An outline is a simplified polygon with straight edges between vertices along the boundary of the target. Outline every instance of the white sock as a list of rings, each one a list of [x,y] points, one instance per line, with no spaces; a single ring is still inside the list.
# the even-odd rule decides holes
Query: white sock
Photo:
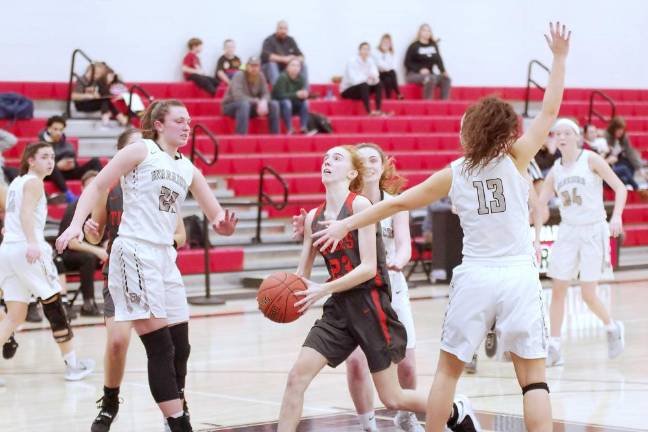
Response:
[[[363,431],[367,431],[372,432],[378,431],[375,417],[375,413],[373,410],[363,414],[357,414],[363,428]]]
[[[70,367],[77,367],[77,359],[75,351],[73,350],[63,356],[64,362]]]
[[[557,349],[560,350],[561,342],[561,338],[559,337],[553,337],[553,335],[550,339],[550,343]]]
[[[170,417],[173,418],[179,418],[183,416],[184,415],[184,411],[180,411],[176,413],[171,415]]]
[[[610,323],[611,324],[605,325],[605,329],[609,332],[615,331],[617,327],[615,323],[615,321],[611,320]]]

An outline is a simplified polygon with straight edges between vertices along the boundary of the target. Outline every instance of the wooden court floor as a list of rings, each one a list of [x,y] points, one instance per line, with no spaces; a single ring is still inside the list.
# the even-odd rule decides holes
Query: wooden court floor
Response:
[[[274,431],[287,373],[309,328],[322,310],[314,309],[293,324],[279,325],[266,320],[256,311],[254,301],[240,299],[221,307],[194,309],[190,329],[192,349],[187,382],[187,396],[195,431]],[[548,369],[556,431],[615,431],[648,430],[648,283],[644,281],[606,285],[600,288],[603,298],[612,304],[613,315],[626,324],[626,351],[617,359],[608,361],[604,329],[585,308],[576,289],[570,291],[563,341],[565,366]],[[0,389],[0,431],[22,432],[43,431],[88,431],[96,412],[95,401],[101,396],[105,331],[102,326],[93,325],[75,329],[78,355],[91,357],[97,361],[97,371],[85,381],[67,384],[63,379],[63,363],[48,331],[22,331],[17,336],[20,346],[15,357],[9,361],[0,359],[0,377],[6,381],[6,387]],[[492,431],[523,431],[520,390],[515,379],[512,365],[487,358],[481,349],[477,375],[464,375],[457,389],[471,398],[485,429]],[[305,396],[304,419],[300,431],[360,431],[346,387],[344,365],[336,369],[327,368],[315,380]],[[123,403],[113,431],[162,431],[162,417],[149,394],[144,351],[139,339],[133,337],[121,394]],[[437,286],[412,289],[412,305],[416,322],[419,389],[427,394],[432,381],[438,355],[440,327],[446,302],[447,287]],[[390,412],[377,410],[379,425],[383,431],[394,431]]]

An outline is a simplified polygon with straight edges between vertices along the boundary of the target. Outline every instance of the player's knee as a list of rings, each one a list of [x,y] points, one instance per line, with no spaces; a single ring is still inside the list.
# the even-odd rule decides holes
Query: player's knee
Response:
[[[55,294],[55,295],[46,300],[42,301],[43,311],[46,318],[49,322],[54,338],[57,343],[63,343],[69,341],[73,338],[73,331],[69,324],[65,310],[61,300],[60,294]]]
[[[165,327],[140,336],[146,351],[148,360],[148,370],[149,386],[154,400],[159,403],[180,398],[175,378],[174,357],[174,347],[169,330]]]
[[[298,365],[295,365],[290,371],[288,375],[286,386],[287,391],[292,392],[304,392],[309,383],[309,379],[306,373],[300,369]]]
[[[366,363],[361,359],[353,356],[348,359],[346,363],[347,371],[348,376],[351,381],[361,381],[365,379],[369,374]]]
[[[398,366],[398,372],[400,379],[406,382],[409,382],[415,379],[415,366],[413,360],[408,358],[404,358]]]
[[[174,346],[175,353],[174,357],[176,362],[186,362],[188,359],[190,354],[191,346],[189,342],[188,329],[188,324],[189,323],[185,322],[169,327],[169,329]]]
[[[595,302],[596,298],[596,293],[595,289],[582,289],[581,292],[582,298],[583,300],[588,306]]]
[[[125,357],[127,352],[129,343],[129,336],[118,333],[109,335],[107,343],[107,351],[109,356],[114,358],[118,358]]]

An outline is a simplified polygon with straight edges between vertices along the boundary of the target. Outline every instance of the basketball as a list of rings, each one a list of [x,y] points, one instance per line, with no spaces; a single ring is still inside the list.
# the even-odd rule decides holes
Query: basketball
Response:
[[[294,292],[306,290],[306,286],[302,279],[298,276],[292,273],[282,272],[277,272],[270,275],[264,279],[259,288],[257,296],[258,307],[267,318],[275,322],[282,323],[288,323],[296,320],[300,315],[294,304],[303,297],[296,296]]]

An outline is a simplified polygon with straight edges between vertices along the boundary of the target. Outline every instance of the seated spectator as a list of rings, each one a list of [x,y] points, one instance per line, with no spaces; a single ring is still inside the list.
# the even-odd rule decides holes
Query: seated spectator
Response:
[[[587,123],[583,128],[583,149],[592,151],[596,152],[600,154],[605,154],[609,151],[606,139],[600,135],[597,127],[593,124]]]
[[[308,133],[308,120],[309,116],[308,107],[308,90],[306,90],[306,85],[300,74],[301,68],[301,61],[295,58],[288,63],[285,71],[281,73],[272,89],[272,99],[278,101],[283,121],[289,135],[294,132],[292,126],[292,115],[299,115],[300,121],[300,130],[304,133]]]
[[[449,98],[451,80],[446,70],[438,48],[438,39],[434,40],[430,26],[427,24],[423,24],[419,27],[417,38],[408,48],[405,58],[406,78],[407,82],[419,84],[423,86],[424,99],[434,99],[435,88],[440,85],[441,91],[441,99],[445,100]],[[435,65],[439,69],[437,74],[434,70]]]
[[[94,275],[96,270],[100,268],[100,264],[104,263],[109,258],[105,248],[93,245],[85,241],[81,241],[77,239],[73,239],[66,250],[61,255],[64,267],[66,272],[79,272],[80,278],[80,288],[83,299],[83,304],[81,308],[81,316],[100,316],[101,314],[95,302],[94,295]],[[72,221],[78,200],[68,205],[65,212],[59,228],[59,236],[67,229]],[[84,188],[95,178],[98,173],[97,171],[88,171],[83,175],[82,182],[82,188]]]
[[[101,112],[102,123],[104,127],[110,126],[110,119],[114,117],[122,127],[128,123],[127,117],[116,108],[112,102],[113,96],[110,91],[110,88],[113,83],[109,82],[111,69],[103,62],[95,62],[87,68],[83,76],[76,80],[71,97],[77,111],[82,112]]]
[[[641,178],[641,181],[645,181],[645,176],[642,170],[645,164],[637,150],[632,146],[626,132],[626,123],[623,118],[618,116],[612,118],[607,128],[605,137],[608,145],[608,150],[604,156],[606,160],[620,179],[634,190],[639,190],[639,185],[635,179],[635,173]]]
[[[236,46],[234,41],[231,39],[224,40],[224,53],[219,58],[217,62],[216,73],[216,78],[229,85],[231,79],[240,69],[242,63],[239,57],[235,55]]]
[[[198,55],[199,55],[202,50],[203,43],[201,39],[197,38],[191,38],[187,44],[189,51],[185,56],[182,63],[182,71],[185,80],[194,82],[197,86],[211,95],[212,97],[216,95],[216,91],[221,81],[213,77],[206,75],[201,65],[201,61]]]
[[[382,85],[379,78],[379,74],[377,66],[370,54],[370,45],[366,42],[362,42],[359,46],[359,53],[348,61],[340,87],[341,97],[346,99],[361,100],[363,103],[367,113],[371,115],[381,115],[382,91]],[[372,93],[375,98],[375,110],[372,111],[370,105],[370,96]]]
[[[534,159],[541,171],[543,178],[545,178],[552,167],[556,159],[560,158],[560,152],[557,148],[554,141],[552,131],[548,135],[542,148],[539,150]]]
[[[308,86],[308,78],[306,66],[304,63],[304,57],[296,42],[292,37],[288,35],[288,26],[287,22],[282,20],[277,23],[276,32],[265,39],[262,46],[261,60],[263,65],[263,71],[271,85],[274,85],[280,74],[292,59],[297,58],[301,60],[302,64],[301,75]]]
[[[266,79],[261,71],[261,63],[259,58],[252,56],[248,61],[245,70],[237,73],[232,79],[222,102],[222,111],[225,115],[236,119],[236,134],[247,135],[249,127],[249,119],[257,116],[262,117],[268,116],[270,133],[279,134],[279,105],[277,101],[270,100],[270,93]]]
[[[7,131],[0,129],[0,166],[1,170],[0,175],[0,184],[4,183],[9,184],[13,179],[19,175],[19,170],[14,167],[8,167],[4,165],[4,158],[2,157],[2,153],[17,144],[18,140],[14,135]],[[1,204],[4,205],[4,202]]]
[[[378,54],[374,57],[379,71],[379,77],[385,92],[386,97],[390,99],[393,92],[399,100],[403,98],[399,90],[395,67],[395,63],[392,40],[390,34],[385,33],[381,39],[378,48]]]
[[[62,116],[52,116],[47,121],[47,126],[39,134],[39,139],[52,144],[55,154],[55,165],[53,173],[45,179],[52,181],[55,185],[65,196],[68,203],[75,201],[78,197],[67,188],[66,180],[79,180],[89,171],[100,171],[102,167],[100,160],[96,157],[81,165],[77,161],[77,156],[73,145],[66,140],[65,132],[66,122]]]

